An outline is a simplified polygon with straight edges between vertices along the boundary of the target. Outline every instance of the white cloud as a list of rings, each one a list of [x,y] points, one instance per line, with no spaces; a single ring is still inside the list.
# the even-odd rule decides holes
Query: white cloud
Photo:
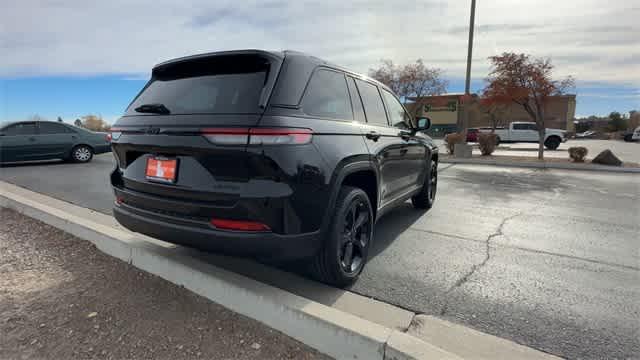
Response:
[[[7,1],[0,16],[0,76],[124,74],[145,76],[154,64],[170,58],[201,52],[244,48],[283,49],[301,50],[364,73],[382,58],[390,58],[400,63],[422,58],[431,65],[444,69],[448,77],[464,77],[469,1],[456,0],[452,1],[431,0],[407,2],[379,0],[349,2],[334,0],[316,1],[189,1],[181,2],[166,0],[131,1],[119,0],[93,2],[56,0],[48,1],[23,0],[11,2]],[[478,0],[473,69],[474,78],[484,78],[488,67],[487,57],[505,51],[527,52],[537,56],[553,57],[559,75],[573,75],[580,81],[598,81],[640,86],[640,5],[638,1],[568,0],[513,1],[509,0]]]

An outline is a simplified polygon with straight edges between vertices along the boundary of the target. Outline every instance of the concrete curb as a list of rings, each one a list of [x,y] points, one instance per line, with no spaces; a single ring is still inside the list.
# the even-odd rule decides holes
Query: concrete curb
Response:
[[[494,160],[476,159],[460,158],[440,158],[439,163],[465,164],[499,166],[510,167],[531,168],[554,169],[579,170],[588,171],[610,172],[617,173],[640,173],[640,168],[629,168],[610,166],[600,165],[564,163],[563,164],[550,162],[539,163],[531,162],[521,162]]]
[[[257,320],[336,359],[395,359],[400,360],[423,359],[459,359],[460,357],[406,334],[277,288],[220,268],[188,255],[188,250],[157,241],[148,241],[138,235],[113,225],[113,221],[107,216],[0,181],[0,206],[10,208],[93,243],[101,251],[194,292],[234,311]]]

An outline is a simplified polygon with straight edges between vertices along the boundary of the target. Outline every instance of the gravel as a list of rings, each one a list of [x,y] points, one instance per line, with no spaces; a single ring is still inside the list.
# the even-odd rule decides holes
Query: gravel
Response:
[[[0,208],[0,359],[27,358],[50,358],[133,359],[144,358],[169,359],[328,359],[324,355],[256,321],[238,314],[162,279],[138,270],[130,265],[103,254],[90,243],[11,210]]]

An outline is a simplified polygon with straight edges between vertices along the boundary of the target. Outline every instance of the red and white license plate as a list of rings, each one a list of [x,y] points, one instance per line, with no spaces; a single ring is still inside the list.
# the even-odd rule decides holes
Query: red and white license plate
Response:
[[[170,183],[174,183],[176,181],[177,163],[177,159],[171,159],[151,157],[147,159],[146,170],[146,179]]]

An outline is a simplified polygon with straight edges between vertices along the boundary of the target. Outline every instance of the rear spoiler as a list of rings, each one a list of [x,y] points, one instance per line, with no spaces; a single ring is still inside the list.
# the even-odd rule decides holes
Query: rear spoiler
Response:
[[[151,71],[154,72],[168,66],[175,65],[180,63],[201,60],[208,58],[223,56],[246,55],[254,55],[266,58],[273,62],[282,62],[284,58],[284,54],[277,52],[272,52],[261,50],[233,50],[231,51],[225,51],[205,53],[172,59],[155,65]]]

